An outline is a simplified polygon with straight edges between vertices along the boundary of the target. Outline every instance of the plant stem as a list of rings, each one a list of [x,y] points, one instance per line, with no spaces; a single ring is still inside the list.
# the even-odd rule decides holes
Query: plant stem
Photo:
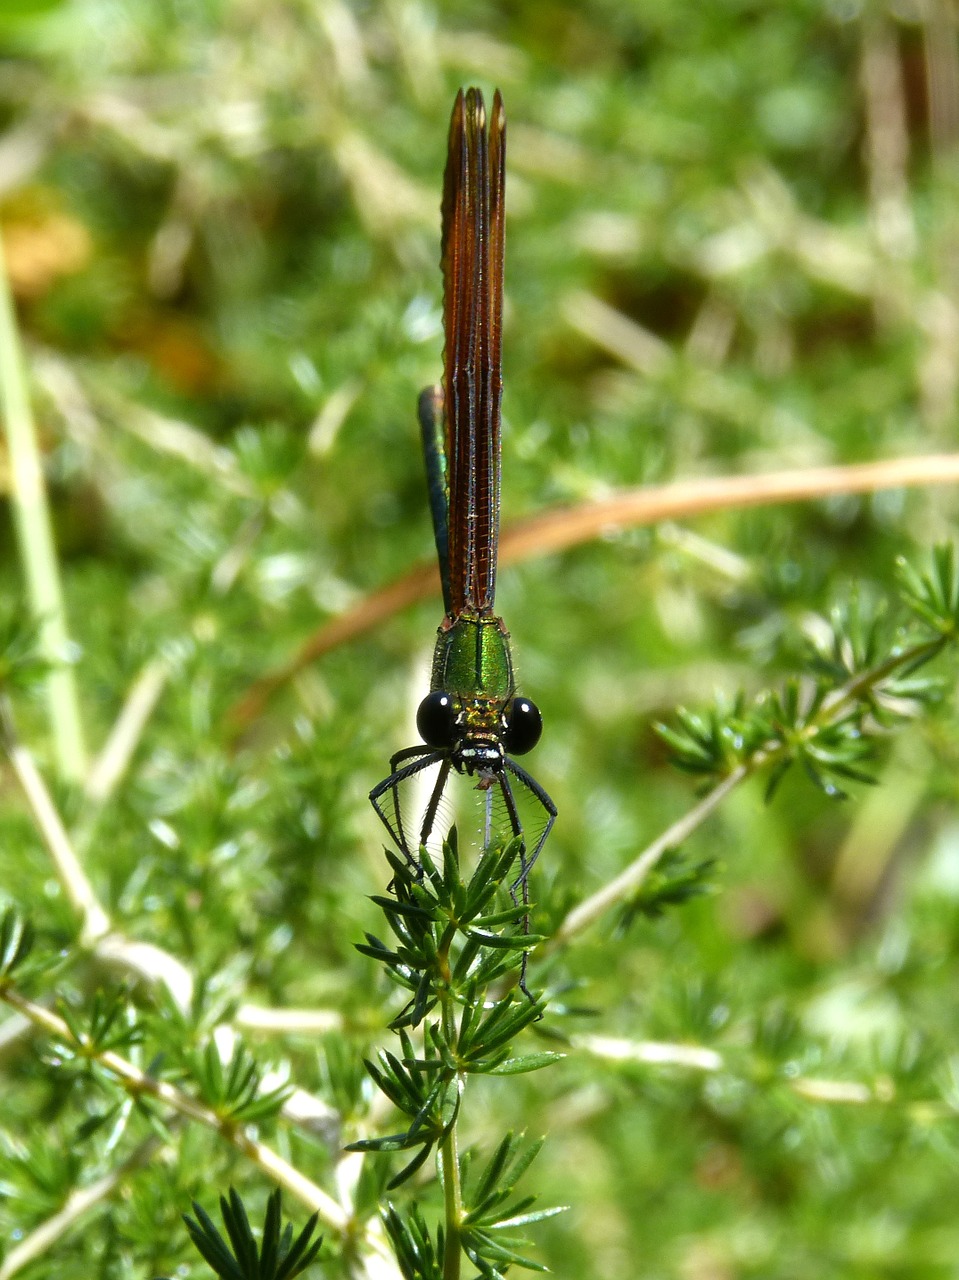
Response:
[[[457,1114],[440,1147],[444,1201],[445,1224],[443,1268],[443,1280],[460,1280],[462,1249],[461,1245],[462,1195],[458,1157]],[[448,984],[450,971],[449,962],[449,951],[456,929],[452,923],[443,934],[437,954],[437,970],[441,980],[440,1003],[443,1030],[448,1042],[453,1044],[455,1037],[455,1012]]]
[[[17,735],[9,702],[5,695],[0,695],[0,745],[6,753],[42,837],[51,857],[68,900],[81,917],[81,934],[85,944],[92,945],[109,931],[110,922],[78,857],[33,757]]]
[[[899,1106],[904,1113],[919,1122],[948,1118],[956,1113],[954,1107],[942,1098],[908,1099],[898,1094],[893,1080],[881,1075],[871,1081],[833,1079],[808,1076],[790,1077],[779,1072],[761,1075],[758,1069],[745,1068],[740,1055],[730,1055],[731,1062],[712,1047],[653,1041],[632,1041],[620,1038],[579,1034],[570,1041],[577,1048],[599,1058],[614,1062],[632,1062],[657,1066],[680,1067],[709,1074],[720,1072],[737,1073],[753,1087],[762,1082],[774,1088],[787,1088],[797,1096],[813,1103],[854,1106]],[[758,1058],[755,1067],[762,1068]]]
[[[81,782],[86,772],[86,757],[76,685],[72,668],[63,664],[68,652],[68,633],[51,517],[43,473],[42,460],[29,399],[15,313],[1,244],[0,249],[0,409],[4,418],[10,461],[12,507],[30,608],[38,622],[41,653],[55,666],[46,679],[50,721],[58,770],[67,781]]]
[[[443,1174],[445,1221],[445,1239],[443,1265],[443,1280],[460,1280],[462,1254],[460,1230],[462,1217],[462,1202],[460,1175],[458,1159],[457,1125],[455,1121],[442,1144],[441,1151]]]

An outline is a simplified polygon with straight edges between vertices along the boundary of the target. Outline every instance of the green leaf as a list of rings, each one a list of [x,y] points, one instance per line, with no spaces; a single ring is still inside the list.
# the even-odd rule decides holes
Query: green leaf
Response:
[[[548,1219],[569,1211],[570,1206],[561,1205],[526,1213],[522,1213],[516,1216],[508,1218],[494,1224],[487,1229],[491,1230],[510,1229],[531,1224]]]
[[[484,946],[498,950],[523,951],[531,951],[545,940],[545,936],[536,934],[514,934],[500,935],[484,930],[471,927],[470,936],[479,940]]]
[[[501,1076],[520,1074],[531,1072],[552,1064],[563,1059],[566,1055],[562,1053],[547,1051],[542,1051],[509,1059],[489,1071],[489,1074]]]
[[[416,1156],[387,1182],[387,1190],[394,1190],[415,1175],[429,1157],[434,1145],[434,1141],[426,1141]]]
[[[229,1239],[228,1243],[201,1205],[194,1201],[195,1221],[184,1214],[184,1221],[197,1249],[216,1274],[226,1280],[290,1280],[305,1270],[317,1256],[322,1244],[322,1236],[310,1243],[318,1222],[318,1214],[313,1214],[294,1242],[291,1223],[281,1230],[281,1192],[273,1190],[268,1200],[259,1253],[242,1198],[230,1187],[229,1198],[220,1197],[220,1210]]]
[[[443,1255],[443,1230],[439,1230],[437,1244],[433,1243],[428,1227],[417,1205],[412,1203],[404,1217],[395,1205],[388,1204],[383,1215],[383,1222],[399,1264],[404,1280],[444,1280],[440,1259]]]
[[[0,916],[0,980],[9,977],[27,958],[32,950],[34,939],[34,931],[29,921],[21,919],[13,908],[6,908]]]

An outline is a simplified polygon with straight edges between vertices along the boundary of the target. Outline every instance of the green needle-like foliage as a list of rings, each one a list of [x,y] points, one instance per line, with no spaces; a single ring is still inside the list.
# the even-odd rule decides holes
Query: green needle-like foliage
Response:
[[[419,1207],[414,1203],[402,1212],[393,1204],[387,1204],[383,1214],[383,1220],[404,1280],[443,1280],[443,1264],[444,1240],[442,1227],[438,1229],[435,1242]]]
[[[71,1032],[73,1048],[65,1046],[66,1053],[76,1052],[78,1047],[81,1054],[92,1058],[105,1052],[122,1052],[143,1041],[144,1035],[143,1028],[139,1025],[127,991],[121,989],[111,992],[103,990],[96,992],[89,1006],[76,1010],[65,1002],[59,1002],[58,1011]]]
[[[658,732],[672,749],[677,766],[717,781],[739,767],[767,773],[767,798],[771,798],[791,765],[801,764],[812,781],[831,797],[844,798],[846,782],[872,783],[875,777],[868,766],[874,758],[877,742],[891,726],[909,719],[942,696],[939,678],[914,674],[955,637],[958,586],[953,549],[944,545],[932,553],[930,570],[922,574],[903,560],[897,565],[905,604],[916,621],[910,632],[883,632],[879,615],[865,620],[861,609],[837,610],[831,615],[828,642],[819,641],[809,674],[788,678],[779,689],[762,692],[750,705],[741,697],[731,704],[723,700],[704,712],[677,711],[677,726],[657,725]]]
[[[26,961],[33,947],[34,939],[34,931],[28,920],[23,920],[13,908],[7,907],[0,915],[0,984],[9,979]]]
[[[464,1160],[463,1180],[464,1212],[463,1249],[482,1275],[494,1280],[512,1265],[543,1272],[547,1268],[525,1256],[522,1251],[530,1242],[512,1233],[516,1230],[564,1212],[563,1206],[539,1210],[531,1209],[537,1197],[530,1195],[514,1198],[515,1187],[540,1150],[543,1142],[534,1142],[523,1148],[521,1138],[508,1133],[475,1179],[470,1179],[468,1163]]]
[[[349,1149],[382,1153],[415,1150],[417,1154],[387,1183],[390,1190],[413,1178],[435,1149],[442,1149],[441,1177],[446,1195],[447,1221],[434,1251],[427,1226],[414,1205],[406,1217],[393,1205],[385,1218],[405,1275],[423,1280],[435,1274],[436,1260],[446,1252],[445,1267],[451,1267],[450,1248],[461,1248],[484,1276],[495,1277],[509,1264],[541,1269],[518,1253],[519,1241],[496,1236],[506,1219],[515,1220],[533,1201],[528,1197],[497,1216],[538,1147],[521,1158],[513,1137],[504,1138],[480,1179],[473,1208],[456,1209],[460,1173],[453,1138],[470,1076],[511,1075],[535,1071],[564,1056],[550,1051],[514,1055],[515,1038],[543,1016],[545,1003],[517,992],[523,957],[541,940],[526,929],[527,906],[510,902],[510,875],[522,847],[519,840],[484,850],[467,881],[462,876],[455,828],[443,845],[441,866],[422,848],[420,868],[386,851],[393,875],[390,896],[375,896],[398,943],[393,948],[371,935],[357,949],[381,963],[400,986],[416,993],[390,1025],[400,1038],[402,1057],[384,1049],[366,1068],[376,1085],[410,1121],[404,1132],[355,1142]],[[417,1053],[411,1033],[422,1028],[422,1049]]]
[[[216,1044],[211,1041],[189,1056],[189,1063],[203,1099],[219,1117],[238,1123],[253,1123],[276,1115],[291,1092],[292,1086],[284,1085],[262,1092],[260,1085],[262,1073],[256,1060],[239,1039],[234,1045],[229,1061],[224,1063]]]
[[[281,1229],[281,1193],[277,1189],[269,1195],[259,1251],[241,1196],[231,1187],[228,1197],[220,1197],[220,1208],[228,1239],[224,1238],[202,1206],[194,1200],[195,1220],[184,1214],[184,1220],[195,1245],[207,1263],[222,1280],[289,1280],[305,1271],[315,1259],[322,1245],[322,1236],[310,1243],[319,1218],[314,1213],[294,1241],[292,1223]]]
[[[954,543],[945,543],[934,548],[928,568],[923,573],[902,556],[898,561],[897,569],[905,602],[923,623],[945,639],[953,638],[959,625],[959,567]]]
[[[673,907],[680,906],[695,898],[708,895],[716,891],[716,876],[719,870],[717,859],[708,859],[693,863],[682,853],[676,850],[668,850],[662,857],[655,868],[645,880],[639,891],[626,905],[621,917],[621,926],[624,931],[639,917],[658,919]]]
[[[391,1024],[392,1029],[418,1026],[435,1006],[440,990],[455,997],[470,987],[475,991],[519,972],[517,957],[532,950],[542,939],[524,929],[525,907],[512,904],[489,911],[498,896],[505,897],[504,887],[521,850],[519,839],[486,852],[466,883],[461,878],[455,829],[443,846],[442,868],[436,867],[428,851],[422,850],[422,871],[410,867],[400,856],[386,851],[393,877],[392,897],[376,896],[371,899],[380,907],[397,942],[391,946],[370,933],[358,950],[383,964],[395,981],[415,994]]]

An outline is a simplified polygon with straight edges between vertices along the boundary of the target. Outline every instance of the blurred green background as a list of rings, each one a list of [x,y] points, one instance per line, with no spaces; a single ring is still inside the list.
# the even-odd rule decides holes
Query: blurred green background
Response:
[[[234,750],[226,718],[254,679],[286,660],[317,627],[432,553],[414,402],[440,372],[439,197],[450,103],[461,84],[502,89],[509,121],[503,492],[504,521],[644,483],[949,451],[955,434],[959,346],[959,49],[953,4],[635,0],[460,5],[403,0],[3,0],[0,25],[0,221],[47,464],[87,748],[97,752],[143,664],[160,658],[170,676],[127,775],[99,819],[83,857],[100,895],[125,932],[189,960],[218,1000],[334,1009],[345,1022],[332,1048],[305,1037],[259,1039],[257,1052],[342,1109],[349,1141],[368,1101],[345,1067],[382,1042],[390,997],[352,946],[377,919],[367,897],[385,885],[382,836],[365,798],[395,750],[410,743],[440,601],[418,604],[298,675]],[[795,775],[766,807],[760,781],[741,788],[687,847],[689,861],[717,860],[711,894],[623,930],[607,916],[548,972],[569,1011],[554,1030],[719,1048],[727,1070],[618,1064],[581,1050],[536,1076],[480,1084],[464,1111],[465,1138],[489,1146],[510,1125],[550,1136],[528,1182],[572,1211],[535,1230],[541,1258],[561,1277],[934,1277],[959,1275],[955,1034],[959,1027],[959,742],[951,694],[934,720],[909,728],[876,764],[880,787],[838,804]],[[695,802],[693,782],[673,769],[651,726],[676,706],[776,684],[837,600],[890,594],[894,559],[952,535],[958,498],[945,487],[718,514],[651,530],[611,528],[602,540],[505,569],[496,602],[510,627],[524,690],[542,706],[547,731],[530,764],[561,812],[534,879],[535,926],[546,931]],[[190,1133],[23,1274],[63,1277],[201,1275],[176,1217],[191,1195],[238,1185],[256,1201],[266,1184],[209,1135]],[[100,1139],[72,1145],[96,1102],[19,1042],[0,1051],[0,1250],[55,1211],[68,1191],[119,1158]],[[0,891],[61,945],[76,927],[10,780],[0,814]],[[789,1081],[806,1076],[890,1084],[889,1103],[852,1106],[800,1097]],[[17,705],[22,735],[55,778],[43,701]],[[331,1154],[294,1130],[279,1138],[288,1157],[322,1182]],[[2,593],[23,600],[22,572],[9,519],[0,530]],[[78,962],[61,981],[80,997],[101,979]],[[77,787],[56,792],[69,820],[82,812]]]

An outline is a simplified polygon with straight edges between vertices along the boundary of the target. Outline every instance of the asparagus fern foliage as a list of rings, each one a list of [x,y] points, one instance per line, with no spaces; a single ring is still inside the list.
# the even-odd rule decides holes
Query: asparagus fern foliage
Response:
[[[314,1214],[294,1241],[291,1223],[281,1230],[281,1195],[278,1189],[269,1196],[259,1251],[241,1197],[231,1187],[229,1197],[220,1197],[220,1208],[227,1235],[225,1239],[202,1206],[194,1201],[195,1219],[184,1215],[186,1226],[197,1249],[216,1274],[224,1280],[289,1280],[305,1271],[315,1259],[322,1245],[322,1236],[311,1242],[319,1216]]]
[[[380,963],[406,998],[389,1025],[399,1038],[399,1052],[384,1049],[367,1066],[370,1077],[406,1119],[401,1131],[352,1144],[355,1151],[413,1154],[387,1185],[391,1191],[412,1179],[435,1151],[444,1200],[444,1224],[432,1235],[424,1214],[415,1202],[405,1209],[389,1203],[383,1219],[406,1280],[446,1280],[457,1275],[464,1254],[484,1277],[498,1277],[511,1265],[543,1269],[524,1255],[525,1241],[514,1231],[559,1210],[531,1210],[535,1196],[514,1197],[514,1188],[540,1147],[506,1134],[477,1179],[469,1177],[474,1153],[457,1154],[457,1126],[469,1081],[477,1075],[502,1076],[538,1070],[563,1056],[551,1051],[516,1052],[516,1038],[544,1015],[544,999],[527,999],[517,988],[524,958],[541,939],[525,929],[526,906],[514,904],[507,888],[521,849],[519,840],[486,849],[468,879],[463,878],[455,828],[445,843],[439,865],[424,848],[419,869],[387,850],[392,876],[391,893],[373,898],[384,914],[393,939],[385,941],[370,933],[358,949]]]
[[[732,701],[721,699],[704,711],[677,710],[675,725],[657,725],[658,732],[673,751],[677,767],[715,783],[737,770],[766,774],[766,796],[770,799],[790,767],[799,764],[818,787],[834,798],[844,798],[848,782],[873,783],[870,765],[880,740],[894,728],[940,700],[943,680],[921,669],[955,640],[959,626],[959,571],[953,546],[936,547],[924,571],[901,559],[896,565],[906,617],[893,627],[881,606],[859,600],[836,610],[808,644],[804,674],[789,677],[779,689],[763,691],[750,702],[742,694]]]

